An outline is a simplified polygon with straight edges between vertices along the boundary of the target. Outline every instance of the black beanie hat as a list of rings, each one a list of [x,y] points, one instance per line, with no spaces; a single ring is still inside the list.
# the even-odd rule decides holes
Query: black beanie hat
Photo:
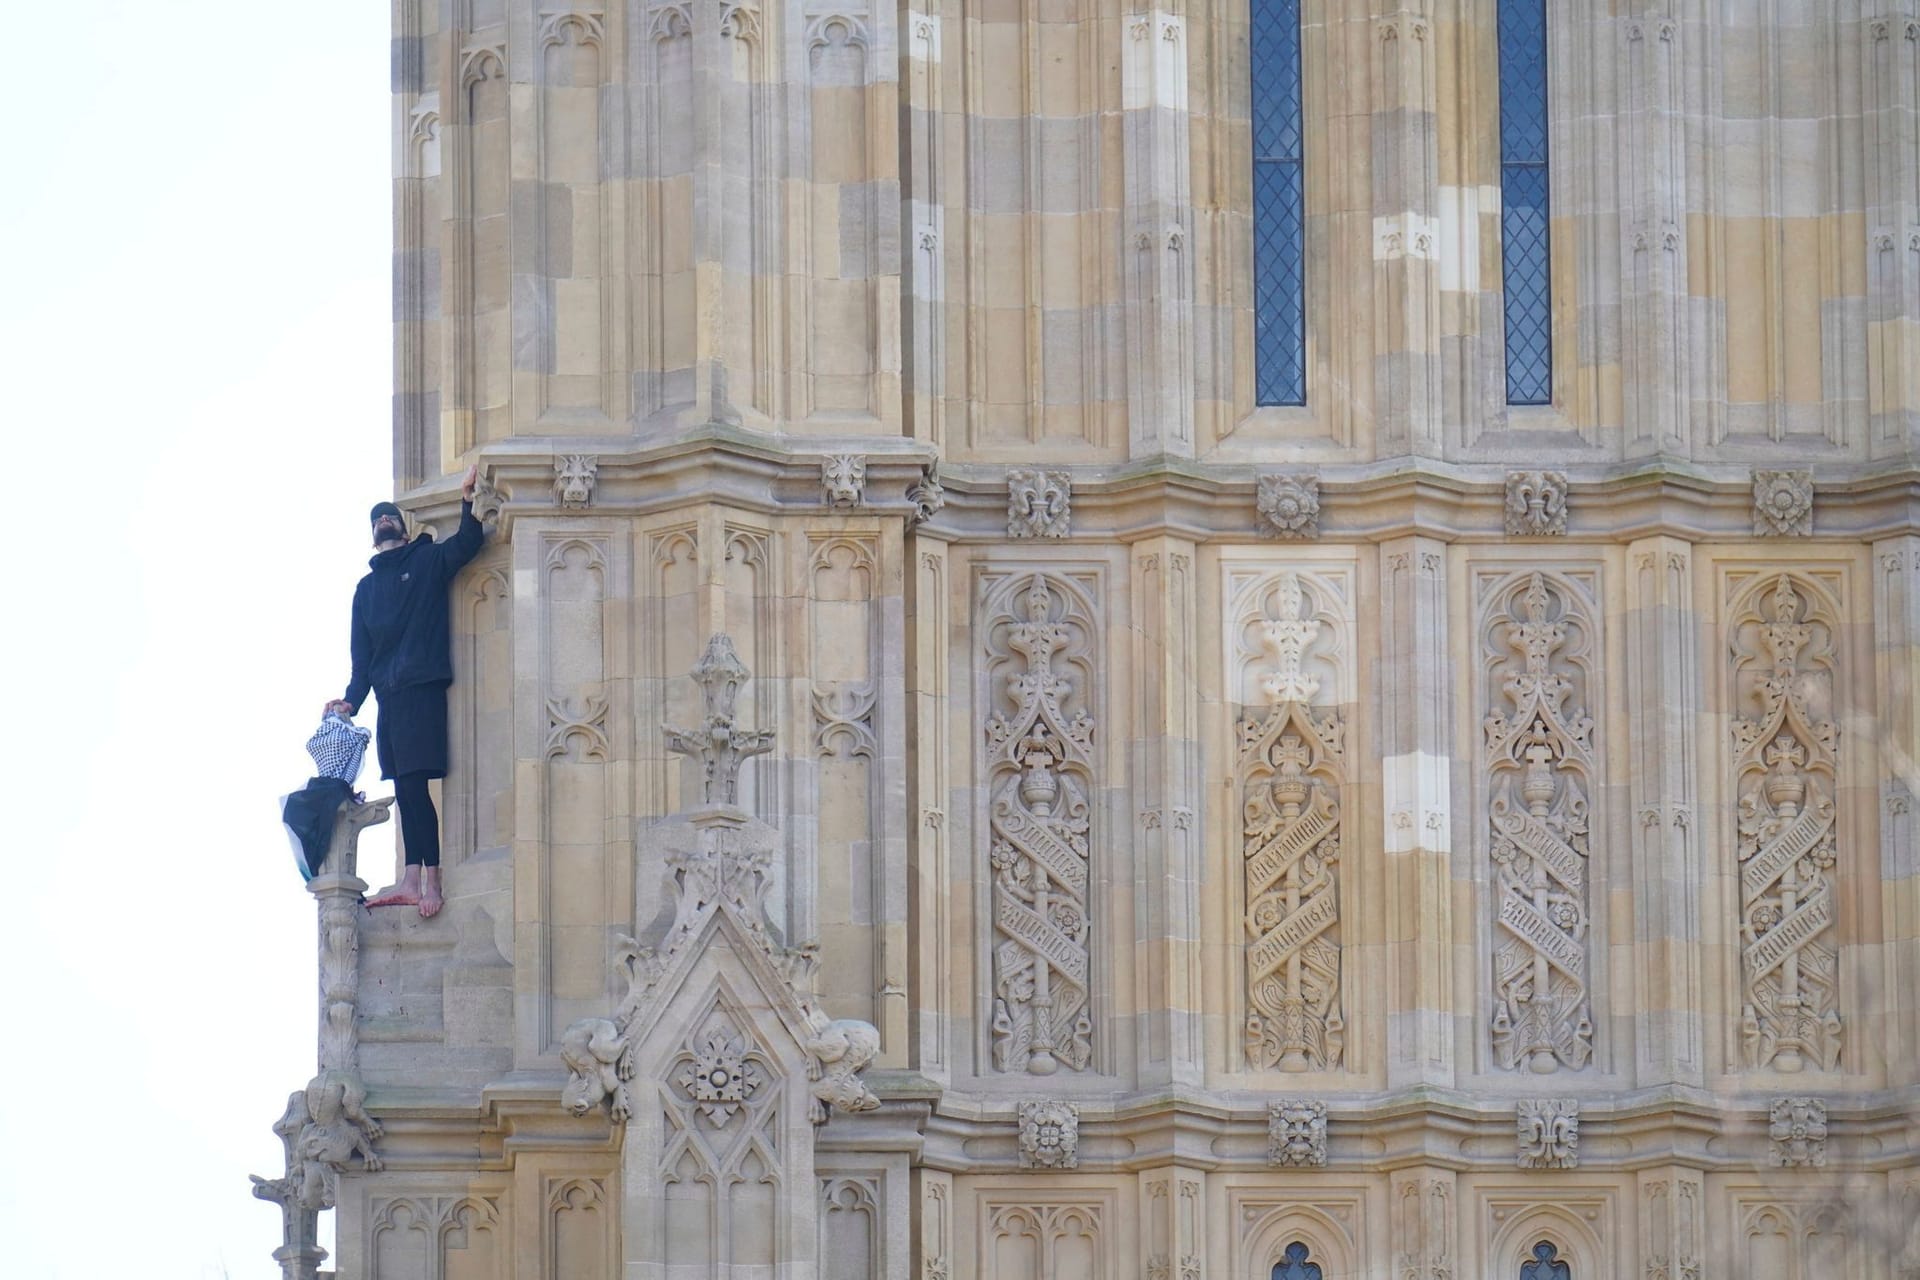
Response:
[[[370,512],[370,524],[377,523],[382,516],[390,515],[400,522],[403,528],[405,527],[405,518],[403,513],[394,503],[384,501],[375,505]]]

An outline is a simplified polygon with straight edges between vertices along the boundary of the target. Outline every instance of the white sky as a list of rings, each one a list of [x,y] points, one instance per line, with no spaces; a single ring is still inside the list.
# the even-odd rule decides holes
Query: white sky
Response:
[[[387,6],[108,1],[35,14],[60,29],[58,41],[24,38],[25,8],[5,5],[15,35],[0,100],[0,438],[10,480],[0,512],[11,565],[0,644],[8,717],[0,774],[11,787],[0,842],[13,872],[0,932],[5,1027],[0,1072],[0,1273],[13,1280],[137,1273],[162,1279],[277,1275],[278,1210],[251,1198],[247,1173],[278,1174],[281,1150],[269,1127],[315,1066],[315,922],[277,819],[276,798],[311,774],[303,742],[347,677],[347,605],[368,554],[366,509],[390,488],[389,106]],[[385,871],[391,827],[363,842],[363,873]]]

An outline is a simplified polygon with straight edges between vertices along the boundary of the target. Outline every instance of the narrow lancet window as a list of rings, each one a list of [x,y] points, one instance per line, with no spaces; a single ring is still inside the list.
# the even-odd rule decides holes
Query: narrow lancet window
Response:
[[[1507,402],[1516,405],[1544,405],[1552,402],[1548,147],[1548,91],[1545,0],[1498,0],[1499,115],[1502,207],[1502,255]]]
[[[1306,399],[1303,145],[1299,0],[1250,0],[1252,86],[1254,327],[1256,398],[1257,405],[1303,405]]]
[[[1288,1245],[1282,1258],[1272,1269],[1270,1280],[1322,1280],[1322,1269],[1318,1264],[1308,1260],[1310,1251],[1306,1244],[1296,1241]]]

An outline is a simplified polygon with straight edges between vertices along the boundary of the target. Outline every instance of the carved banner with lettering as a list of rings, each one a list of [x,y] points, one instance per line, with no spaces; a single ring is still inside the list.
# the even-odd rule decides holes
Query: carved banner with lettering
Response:
[[[1255,1069],[1322,1070],[1339,1066],[1344,1045],[1337,870],[1340,854],[1343,727],[1336,712],[1317,713],[1313,704],[1321,682],[1302,667],[1324,624],[1300,575],[1283,572],[1260,599],[1261,608],[1244,629],[1265,659],[1260,688],[1268,704],[1241,721],[1238,769],[1242,805],[1247,1001],[1244,1037],[1248,1064]]]
[[[997,705],[986,722],[993,946],[992,1058],[996,1071],[1050,1074],[1062,1068],[1085,1070],[1092,1063],[1093,1035],[1090,1004],[1091,934],[1088,861],[1091,809],[1093,721],[1085,707],[1093,622],[1085,599],[1068,581],[1039,573],[1003,580],[989,598],[984,621]]]
[[[1834,616],[1818,589],[1784,573],[1750,587],[1732,615],[1731,642],[1736,713],[1732,722],[1741,894],[1742,1043],[1747,1065],[1794,1073],[1807,1064],[1830,1071],[1839,1063],[1842,1026],[1837,1007],[1837,950],[1834,944],[1833,868],[1836,860],[1835,793],[1839,728],[1828,716],[1832,703]]]
[[[1492,1047],[1499,1066],[1543,1073],[1585,1067],[1593,1052],[1594,1027],[1590,1002],[1588,871],[1590,798],[1594,784],[1593,722],[1586,709],[1592,624],[1590,603],[1574,582],[1538,572],[1509,578],[1494,591],[1482,630],[1489,683],[1498,682],[1502,697],[1484,720],[1497,938],[1493,959]]]

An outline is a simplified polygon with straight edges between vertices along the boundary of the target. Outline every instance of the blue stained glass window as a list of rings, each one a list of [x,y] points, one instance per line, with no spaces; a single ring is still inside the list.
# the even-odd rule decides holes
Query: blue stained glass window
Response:
[[[1545,0],[1498,0],[1498,38],[1502,208],[1502,245],[1507,401],[1517,405],[1550,404],[1552,396],[1548,154],[1548,110]]]
[[[1273,1267],[1270,1280],[1322,1280],[1322,1269],[1318,1264],[1308,1261],[1309,1249],[1305,1243],[1295,1242],[1288,1245],[1282,1260]]]
[[[1306,384],[1305,335],[1303,145],[1299,0],[1251,0],[1251,38],[1255,363],[1257,405],[1304,405]]]
[[[1571,1267],[1567,1262],[1557,1260],[1557,1246],[1542,1240],[1533,1247],[1533,1260],[1523,1263],[1520,1268],[1519,1280],[1571,1280]]]

